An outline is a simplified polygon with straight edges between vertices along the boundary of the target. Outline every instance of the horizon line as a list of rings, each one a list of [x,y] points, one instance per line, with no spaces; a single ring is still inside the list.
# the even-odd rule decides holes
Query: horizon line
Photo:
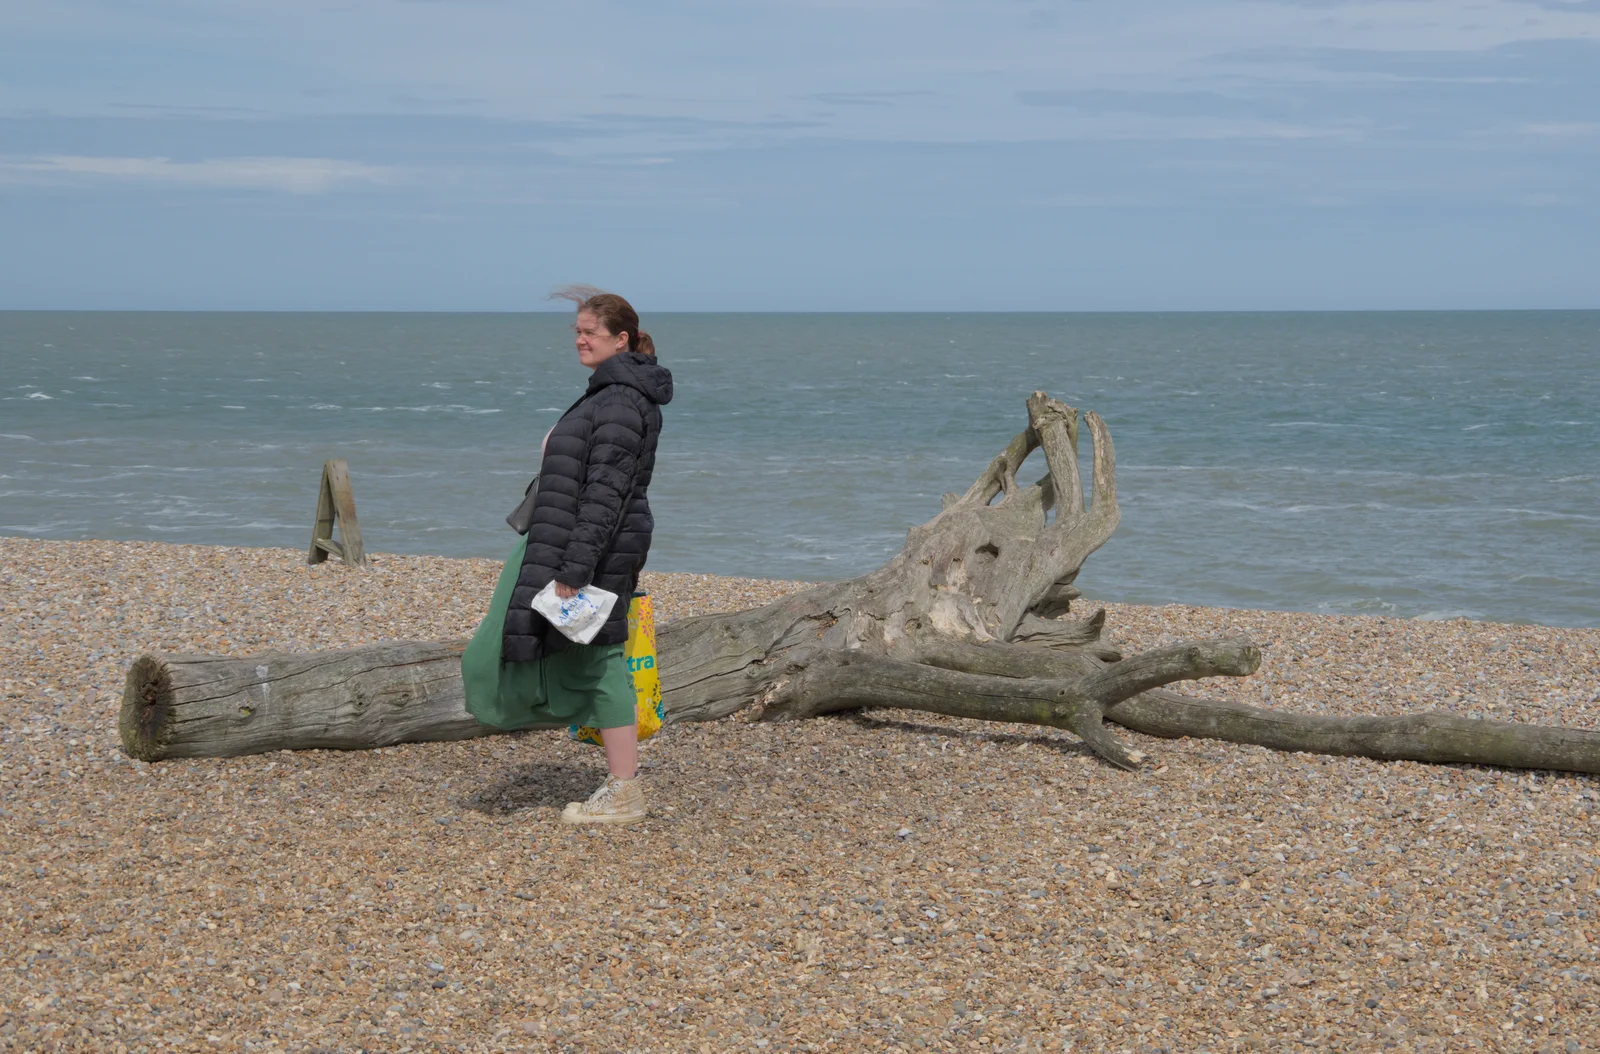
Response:
[[[801,309],[797,308],[728,310],[645,308],[649,315],[1089,315],[1184,314],[1399,314],[1600,313],[1600,306],[1587,307],[1485,307],[1187,308],[939,309]],[[0,307],[0,314],[227,314],[410,315],[497,315],[568,314],[573,308],[543,307],[522,309],[422,308],[42,308]]]

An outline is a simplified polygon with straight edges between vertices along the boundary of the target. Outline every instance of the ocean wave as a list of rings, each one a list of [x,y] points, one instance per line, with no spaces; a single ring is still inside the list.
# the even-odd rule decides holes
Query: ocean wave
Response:
[[[53,397],[42,392],[33,392],[27,397],[31,399],[48,400],[52,400]]]
[[[1524,479],[1519,473],[1492,473],[1479,471],[1455,473],[1425,474],[1378,469],[1360,469],[1314,466],[1283,465],[1275,466],[1260,466],[1248,465],[1239,471],[1264,474],[1279,473],[1333,477],[1355,477],[1394,481],[1407,484],[1419,481],[1437,482],[1471,480]],[[1218,470],[1233,469],[1238,466],[1180,466],[1156,466],[1163,468],[1206,470],[1214,469]],[[1118,472],[1122,473],[1123,467],[1118,465]],[[1133,470],[1138,471],[1139,467],[1134,465]]]
[[[1575,513],[1567,513],[1550,510],[1541,510],[1521,508],[1505,508],[1500,511],[1519,515],[1547,519],[1564,520],[1574,520],[1588,522],[1600,522],[1600,517]]]
[[[68,535],[59,532],[69,532],[79,530],[82,526],[82,521],[78,519],[64,519],[30,524],[0,523],[0,532],[25,536],[36,535],[42,537],[67,537]]]
[[[23,434],[0,433],[0,439],[8,439],[32,442],[38,442],[38,440],[31,436]]]
[[[1379,596],[1320,601],[1316,606],[1316,611],[1337,614],[1351,613],[1358,614],[1375,614],[1390,615],[1395,614],[1400,610],[1397,605]]]
[[[1558,589],[1570,589],[1574,584],[1573,580],[1537,573],[1529,572],[1514,575],[1508,578],[1507,581],[1523,585],[1534,585],[1542,587]]]
[[[1306,420],[1306,421],[1272,422],[1267,424],[1267,428],[1303,428],[1337,430],[1351,430],[1381,432],[1389,431],[1389,429],[1381,426],[1363,424],[1351,421],[1330,422]]]
[[[1224,508],[1235,508],[1260,513],[1300,514],[1307,512],[1323,512],[1356,510],[1385,511],[1393,508],[1388,504],[1370,501],[1332,504],[1305,503],[1285,506],[1266,504],[1258,504],[1236,499],[1215,499],[1203,502],[1203,504]],[[1172,500],[1169,505],[1191,504],[1193,499],[1186,496]]]
[[[498,408],[480,408],[459,404],[427,404],[419,406],[385,406],[351,407],[353,411],[376,413],[384,412],[489,414],[503,412]]]
[[[1375,511],[1387,511],[1393,507],[1383,502],[1369,501],[1337,504],[1301,504],[1278,507],[1267,506],[1267,511],[1279,511],[1287,513],[1299,513],[1315,511],[1337,511],[1357,509]]]

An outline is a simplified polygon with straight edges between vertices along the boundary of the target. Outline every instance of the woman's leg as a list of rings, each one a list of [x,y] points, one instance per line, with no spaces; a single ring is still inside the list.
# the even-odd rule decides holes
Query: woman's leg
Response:
[[[638,751],[637,728],[636,722],[625,726],[601,729],[600,733],[605,750],[610,774],[620,779],[632,779],[636,777]]]
[[[575,656],[567,662],[582,669],[582,676],[574,676],[571,687],[591,698],[592,727],[599,727],[602,742],[605,748],[610,776],[604,785],[586,802],[569,803],[561,818],[565,823],[632,823],[645,819],[647,814],[642,788],[636,777],[637,754],[636,696],[621,645],[570,650],[559,654]]]
[[[633,823],[646,819],[647,811],[641,786],[636,777],[637,755],[637,733],[635,725],[601,728],[600,733],[606,751],[610,777],[586,802],[573,802],[568,804],[561,817],[562,822],[572,824],[603,823]]]

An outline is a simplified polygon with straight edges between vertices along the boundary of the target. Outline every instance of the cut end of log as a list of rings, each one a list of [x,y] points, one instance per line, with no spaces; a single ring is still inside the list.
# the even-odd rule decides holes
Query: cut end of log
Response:
[[[173,695],[171,675],[166,662],[156,656],[144,655],[135,661],[128,672],[119,720],[119,728],[123,749],[130,757],[147,762],[160,760],[164,755],[171,728]]]
[[[1247,638],[1241,637],[1228,637],[1212,640],[1194,642],[1188,645],[1190,660],[1194,665],[1197,677],[1225,676],[1244,677],[1252,675],[1259,670],[1262,659],[1261,648]]]

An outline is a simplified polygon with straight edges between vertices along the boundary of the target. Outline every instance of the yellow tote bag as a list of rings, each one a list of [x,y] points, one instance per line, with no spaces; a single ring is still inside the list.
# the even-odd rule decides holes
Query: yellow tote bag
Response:
[[[637,696],[636,706],[637,736],[640,741],[650,738],[661,728],[664,716],[663,695],[656,663],[656,645],[652,601],[647,593],[637,592],[632,595],[628,611],[628,637],[625,648],[625,655]],[[573,725],[568,729],[572,738],[580,742],[602,745],[599,729]]]

